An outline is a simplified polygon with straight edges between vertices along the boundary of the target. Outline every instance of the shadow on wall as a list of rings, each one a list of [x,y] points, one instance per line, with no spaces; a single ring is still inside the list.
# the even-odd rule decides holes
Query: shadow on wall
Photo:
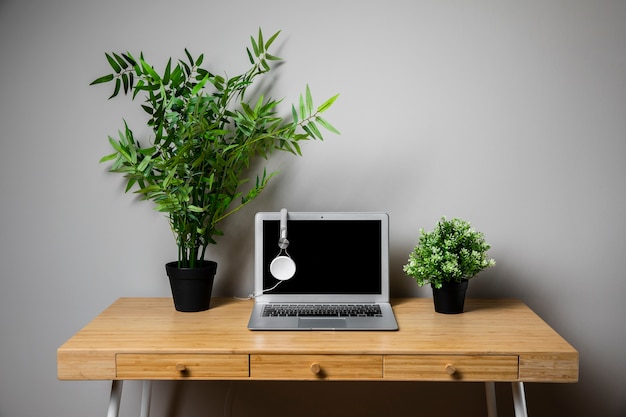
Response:
[[[398,382],[381,383],[365,382],[277,382],[255,381],[221,382],[176,382],[168,381],[154,384],[153,399],[150,416],[159,417],[222,415],[226,417],[263,416],[280,417],[341,417],[350,416],[369,417],[392,416],[396,417],[411,416],[466,417],[487,415],[483,383],[432,383]],[[500,417],[512,416],[512,397],[498,388]]]

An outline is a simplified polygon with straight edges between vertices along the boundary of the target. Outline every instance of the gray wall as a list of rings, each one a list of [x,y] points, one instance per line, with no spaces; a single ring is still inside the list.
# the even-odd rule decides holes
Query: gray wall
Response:
[[[55,349],[119,296],[169,296],[163,265],[176,251],[166,221],[148,205],[122,193],[122,181],[97,162],[109,149],[106,136],[119,130],[124,116],[139,134],[145,120],[137,104],[123,100],[107,101],[107,87],[88,87],[90,81],[107,71],[104,51],[142,51],[156,63],[182,55],[183,48],[205,53],[213,69],[231,74],[245,68],[248,39],[261,26],[267,34],[283,29],[276,52],[287,60],[278,73],[273,96],[286,98],[285,112],[308,82],[318,100],[342,93],[328,117],[344,134],[304,145],[304,158],[278,154],[269,164],[282,172],[260,199],[224,225],[226,234],[209,255],[220,263],[216,295],[247,295],[252,287],[252,220],[256,210],[387,210],[391,220],[391,270],[393,296],[431,296],[402,273],[402,266],[416,242],[419,227],[431,228],[441,215],[465,217],[486,235],[498,264],[471,282],[470,297],[520,297],[581,352],[579,384],[527,384],[528,407],[532,416],[626,416],[624,344],[626,241],[626,164],[626,1],[434,1],[283,1],[115,0],[1,0],[0,5],[0,332],[0,417],[105,415],[109,384],[105,382],[57,382]],[[278,415],[395,415],[484,415],[481,385],[405,384],[345,384],[219,383],[155,383],[154,416],[197,415],[266,415],[279,400]],[[123,416],[136,414],[138,383],[128,383],[121,408]],[[509,386],[498,384],[501,416],[511,415]]]

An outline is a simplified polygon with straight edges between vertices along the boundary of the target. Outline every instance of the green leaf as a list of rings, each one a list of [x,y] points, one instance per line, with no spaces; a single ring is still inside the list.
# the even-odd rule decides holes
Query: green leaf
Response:
[[[194,60],[193,58],[187,49],[185,47],[184,51],[186,55],[191,66],[195,65],[194,64]]]
[[[307,83],[306,90],[306,100],[307,116],[310,116],[313,112],[313,101],[311,92],[308,84]]]
[[[321,133],[317,126],[314,122],[310,122],[307,126],[313,134],[312,136],[315,138],[322,140],[323,140],[322,134]]]
[[[130,53],[125,53],[127,54],[122,53],[123,58],[131,65],[134,67],[138,66],[137,65],[136,61],[132,56]]]
[[[114,58],[110,55],[107,53],[105,53],[105,55],[110,65],[116,73],[117,73],[121,72],[121,68]]]
[[[292,111],[293,123],[296,124],[297,124],[299,120],[298,115],[296,109],[294,105],[292,105]]]
[[[99,163],[101,163],[109,161],[117,158],[118,157],[118,153],[116,152],[111,154],[110,154],[103,157],[99,160]]]
[[[124,93],[127,94],[129,90],[129,81],[128,74],[124,73],[123,73],[121,77],[122,78]]]
[[[143,89],[144,84],[144,80],[141,80],[141,78],[134,89],[133,96],[132,98],[135,99],[136,95]],[[151,111],[150,114],[152,113]],[[143,105],[142,106],[143,108]]]
[[[194,87],[191,92],[191,95],[194,96],[198,94],[200,90],[204,87],[209,78],[207,74],[198,84],[197,83]]]
[[[247,53],[249,58],[250,64],[254,64],[254,58],[251,52],[250,52],[249,48],[246,48]]]
[[[131,190],[136,181],[135,179],[131,178],[129,178],[126,188],[125,187],[125,192],[127,192]]]
[[[151,157],[149,156],[145,156],[142,160],[137,167],[137,170],[142,172],[147,168],[151,161]]]
[[[264,46],[263,36],[261,28],[259,28],[258,35],[258,49],[260,53],[263,53],[265,50],[265,44]]]
[[[339,96],[339,94],[337,94],[329,99],[317,108],[317,112],[320,113],[324,112],[325,111],[332,106],[332,105]]]
[[[250,38],[254,53],[255,56],[258,57],[259,57],[260,53],[259,54],[259,49],[255,40],[252,36]],[[252,60],[252,64],[254,61],[255,60]]]
[[[113,80],[114,76],[114,74],[109,74],[98,78],[90,83],[90,85],[94,85],[104,83]]]
[[[110,99],[114,97],[117,96],[120,90],[121,85],[121,81],[118,77],[115,81],[116,81],[113,94],[108,98]]]
[[[163,79],[163,84],[167,85],[170,81],[171,65],[171,58],[169,58],[167,63],[164,74]]]
[[[266,50],[269,49],[269,48],[274,41],[279,35],[282,32],[279,30],[273,35],[268,40],[265,44],[265,48]]]
[[[116,150],[118,154],[126,160],[129,161],[130,159],[130,155],[125,151],[120,143],[109,136],[109,141],[112,147]]]
[[[157,83],[161,81],[160,77],[152,67],[145,60],[141,59],[141,63],[142,67],[147,74],[151,77],[153,82]]]
[[[196,59],[195,64],[196,67],[200,67],[202,65],[204,58],[204,54],[202,54]]]
[[[318,115],[315,119],[316,121],[326,129],[334,133],[339,134],[341,133],[335,128],[327,121],[321,117],[319,116]]]
[[[303,97],[304,96],[300,95],[299,102],[299,112],[301,119],[306,119],[307,115],[306,114],[305,102]]]
[[[113,53],[113,55],[115,59],[122,68],[124,69],[128,68],[128,65],[126,61],[121,57],[117,54]]]

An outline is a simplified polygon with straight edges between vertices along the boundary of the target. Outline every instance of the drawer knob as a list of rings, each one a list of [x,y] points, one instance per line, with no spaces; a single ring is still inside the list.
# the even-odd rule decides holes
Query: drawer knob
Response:
[[[448,364],[445,366],[445,370],[448,375],[453,375],[456,373],[456,369],[452,364]]]
[[[313,363],[312,365],[311,363],[310,369],[312,373],[318,375],[321,371],[321,366],[317,363]]]
[[[185,372],[187,369],[185,364],[180,362],[178,363],[176,363],[175,368],[178,372]]]

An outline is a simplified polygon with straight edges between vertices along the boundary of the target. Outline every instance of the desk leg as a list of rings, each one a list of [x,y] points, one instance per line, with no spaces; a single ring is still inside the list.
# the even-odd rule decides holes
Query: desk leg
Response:
[[[497,409],[495,389],[495,382],[485,382],[485,386],[487,405],[487,417],[497,417]]]
[[[123,382],[123,381],[119,380],[113,380],[112,385],[107,417],[119,417],[119,412]]]
[[[151,394],[152,381],[148,380],[144,380],[142,390],[142,397],[140,413],[140,417],[149,417],[150,412]]]
[[[513,399],[514,403],[515,417],[526,417],[528,416],[527,412],[525,395],[523,382],[512,382]]]

